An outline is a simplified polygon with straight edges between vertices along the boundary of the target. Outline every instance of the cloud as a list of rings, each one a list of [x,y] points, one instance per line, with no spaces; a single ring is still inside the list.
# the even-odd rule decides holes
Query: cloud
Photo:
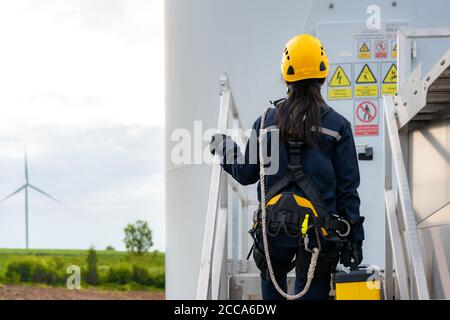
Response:
[[[164,68],[163,1],[132,1],[38,1],[24,0],[11,3],[1,2],[0,7],[0,37],[3,47],[9,49],[0,51],[0,85],[2,89],[0,104],[8,107],[0,109],[0,119],[16,122],[33,124],[52,123],[64,123],[73,124],[96,121],[114,123],[162,125],[164,121]],[[89,108],[82,104],[83,97],[97,103]]]
[[[32,247],[59,248],[85,248],[92,244],[102,249],[109,244],[122,249],[122,230],[125,225],[138,219],[148,220],[154,232],[156,248],[164,250],[164,177],[163,173],[164,73],[163,0],[19,0],[0,2],[0,39],[5,50],[0,51],[0,85],[2,89],[0,115],[0,197],[8,194],[24,184],[23,145],[28,147],[31,183],[61,200],[63,204],[58,204],[30,190],[30,234]],[[22,247],[24,243],[24,201],[22,193],[0,205],[0,247]]]
[[[30,210],[32,245],[36,247],[86,248],[91,244],[103,247],[111,243],[117,248],[123,248],[121,241],[123,227],[128,223],[141,219],[147,220],[154,231],[156,248],[164,249],[164,205],[163,146],[163,127],[130,126],[96,127],[68,127],[43,126],[24,128],[20,130],[26,139],[31,183],[60,200],[63,204],[57,204],[33,191],[30,192]],[[0,159],[0,166],[3,172],[0,182],[0,194],[6,196],[24,183],[23,166],[23,151],[19,139],[12,136],[5,136],[0,141],[0,148],[9,150],[8,154]],[[0,247],[22,246],[23,242],[23,195],[19,195],[0,205]]]

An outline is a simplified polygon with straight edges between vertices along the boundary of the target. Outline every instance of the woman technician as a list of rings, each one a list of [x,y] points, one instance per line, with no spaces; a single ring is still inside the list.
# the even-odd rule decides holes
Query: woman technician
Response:
[[[360,199],[357,191],[360,181],[356,151],[350,123],[341,115],[326,105],[321,95],[321,88],[329,72],[329,62],[323,46],[317,38],[303,33],[288,41],[283,53],[281,69],[287,88],[287,97],[274,102],[275,108],[271,108],[255,121],[244,155],[240,152],[239,148],[228,136],[217,134],[213,136],[210,147],[212,153],[220,156],[222,168],[243,186],[258,182],[258,199],[266,204],[259,209],[252,232],[255,242],[253,249],[254,259],[261,271],[261,286],[264,299],[298,298],[303,299],[328,299],[331,275],[334,271],[339,260],[345,265],[355,267],[362,262],[362,243],[364,239],[363,220],[359,213]],[[298,295],[294,297],[286,295],[287,274],[295,265],[296,271],[295,291]],[[261,164],[263,135],[268,145],[266,154],[278,156]],[[327,214],[326,218],[317,213],[322,202]],[[303,185],[294,181],[298,177],[304,180]],[[262,123],[265,133],[260,135]],[[269,169],[276,163],[276,170]],[[282,206],[292,206],[288,210]],[[309,269],[314,263],[315,269]],[[260,217],[265,215],[265,222]],[[306,181],[313,186],[305,185]],[[331,234],[339,235],[332,238]]]

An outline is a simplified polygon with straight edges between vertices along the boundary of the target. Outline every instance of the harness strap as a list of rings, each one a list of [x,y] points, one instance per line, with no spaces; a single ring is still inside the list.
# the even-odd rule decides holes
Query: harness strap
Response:
[[[328,210],[323,201],[313,182],[307,174],[303,170],[301,162],[301,142],[293,141],[289,141],[289,158],[288,171],[286,175],[273,185],[267,193],[266,198],[269,200],[293,183],[297,184],[300,189],[305,193],[305,195],[313,205],[316,210],[318,216],[317,218],[321,217],[325,218],[329,216]]]
[[[272,186],[266,195],[266,199],[270,200],[271,199],[285,189],[288,185],[296,184],[312,204],[315,210],[314,215],[314,221],[316,222],[316,226],[321,228],[322,234],[330,240],[335,241],[342,241],[335,233],[339,235],[348,235],[349,230],[349,226],[347,222],[338,219],[330,215],[326,206],[319,192],[311,178],[304,172],[301,159],[302,155],[302,150],[303,142],[292,139],[288,141],[288,152],[289,154],[287,171],[286,175]],[[330,234],[329,231],[335,231]],[[330,107],[327,112],[331,111]]]
[[[291,300],[300,298],[307,293],[312,283],[320,251],[320,246],[312,249],[311,261],[308,269],[306,282],[302,291],[294,295],[290,295],[283,290],[279,285],[276,278],[273,268],[269,250],[269,246],[267,234],[266,215],[267,214],[266,207],[265,177],[263,146],[263,132],[267,111],[265,111],[261,117],[261,124],[260,126],[258,143],[259,149],[258,155],[259,155],[260,182],[261,194],[261,201],[262,205],[260,205],[261,211],[261,225],[265,265],[267,266],[267,272],[272,283],[276,290],[284,297]],[[317,237],[317,239],[320,244],[320,240]]]

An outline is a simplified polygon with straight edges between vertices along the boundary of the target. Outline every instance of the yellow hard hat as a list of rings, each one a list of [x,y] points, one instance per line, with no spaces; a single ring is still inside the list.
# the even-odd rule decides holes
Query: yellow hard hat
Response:
[[[281,69],[283,77],[287,82],[293,82],[307,79],[320,78],[326,78],[329,71],[329,62],[324,48],[319,39],[307,34],[300,34],[288,41],[284,50],[282,60]]]

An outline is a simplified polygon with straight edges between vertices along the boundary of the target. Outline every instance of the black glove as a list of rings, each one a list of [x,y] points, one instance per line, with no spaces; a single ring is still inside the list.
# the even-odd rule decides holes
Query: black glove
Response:
[[[216,152],[221,156],[223,155],[223,147],[222,147],[218,149],[219,146],[223,146],[222,142],[223,143],[226,139],[227,137],[226,135],[217,133],[212,136],[211,141],[209,147],[211,154],[215,156]]]
[[[356,268],[360,265],[363,259],[363,257],[362,244],[349,242],[350,243],[344,244],[344,245],[341,251],[341,253],[340,262],[346,267]]]

